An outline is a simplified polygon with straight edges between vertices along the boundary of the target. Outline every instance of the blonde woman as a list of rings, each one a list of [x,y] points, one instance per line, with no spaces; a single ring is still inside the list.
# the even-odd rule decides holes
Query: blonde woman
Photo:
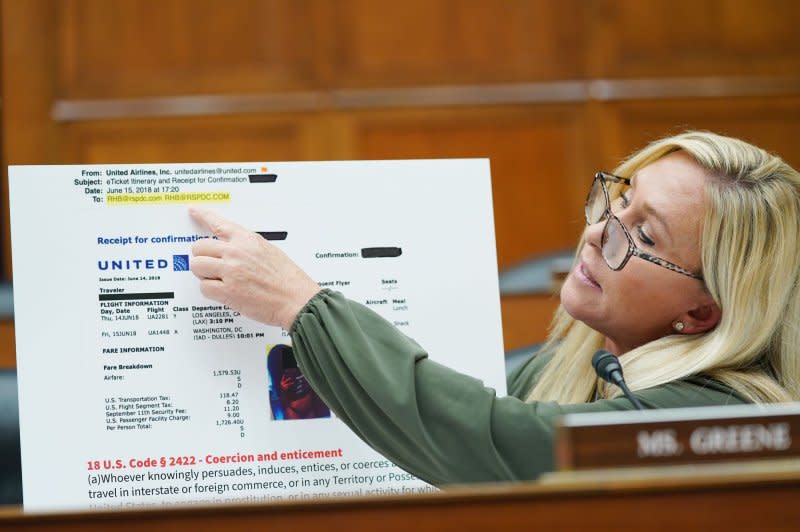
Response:
[[[482,383],[430,361],[423,349],[366,308],[320,287],[279,250],[263,239],[209,211],[193,210],[191,215],[220,238],[198,240],[193,249],[192,271],[200,278],[203,293],[265,323],[289,329],[297,359],[308,380],[333,411],[362,438],[401,467],[434,484],[531,479],[552,468],[552,421],[564,413],[633,409],[632,402],[598,380],[590,364],[593,353],[603,347],[620,358],[630,388],[645,408],[659,408],[800,400],[800,217],[800,175],[780,159],[744,142],[704,132],[689,132],[652,143],[610,173],[598,172],[592,181],[586,205],[587,226],[579,245],[574,266],[561,291],[561,302],[549,339],[540,352],[509,377],[509,397],[497,398]]]

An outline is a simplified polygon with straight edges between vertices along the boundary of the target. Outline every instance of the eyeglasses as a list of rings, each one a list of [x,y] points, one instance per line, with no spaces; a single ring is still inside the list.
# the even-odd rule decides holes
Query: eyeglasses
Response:
[[[632,255],[681,274],[703,281],[702,275],[692,272],[661,258],[648,254],[637,247],[628,230],[612,211],[606,182],[618,183],[627,186],[631,185],[630,179],[609,174],[601,171],[596,173],[585,206],[585,216],[588,225],[596,224],[604,219],[606,220],[601,239],[601,252],[606,263],[613,271],[619,271],[625,266]]]

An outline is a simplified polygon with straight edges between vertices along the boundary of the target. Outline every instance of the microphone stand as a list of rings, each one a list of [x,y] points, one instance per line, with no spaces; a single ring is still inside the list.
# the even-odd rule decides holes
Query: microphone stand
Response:
[[[646,410],[642,404],[631,391],[625,383],[621,366],[616,356],[606,350],[599,350],[592,356],[592,365],[598,376],[605,381],[618,386],[622,390],[624,395],[630,400],[636,409],[641,410]]]

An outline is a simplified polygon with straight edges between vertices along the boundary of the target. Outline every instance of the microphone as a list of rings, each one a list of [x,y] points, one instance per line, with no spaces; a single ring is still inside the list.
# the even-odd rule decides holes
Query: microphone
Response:
[[[633,404],[639,410],[644,410],[644,407],[627,386],[624,380],[622,368],[616,356],[606,350],[599,350],[592,356],[592,366],[599,377],[605,381],[616,385],[621,388],[624,394]]]

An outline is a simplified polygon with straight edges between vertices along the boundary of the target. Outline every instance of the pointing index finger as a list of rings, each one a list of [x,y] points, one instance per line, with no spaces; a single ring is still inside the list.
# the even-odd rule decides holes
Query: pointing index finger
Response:
[[[240,227],[219,215],[215,212],[204,208],[196,207],[189,207],[189,213],[193,220],[203,227],[211,232],[215,236],[223,240],[229,240]]]

